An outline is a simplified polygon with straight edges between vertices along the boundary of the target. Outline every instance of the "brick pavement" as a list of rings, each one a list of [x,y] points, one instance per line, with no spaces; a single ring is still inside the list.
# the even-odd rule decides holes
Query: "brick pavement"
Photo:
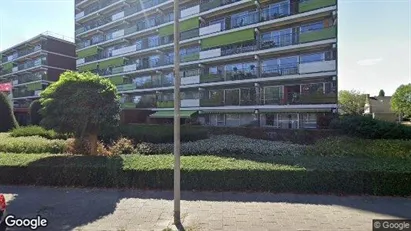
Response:
[[[343,197],[326,195],[298,195],[294,194],[240,193],[183,192],[181,205],[183,225],[187,231],[212,230],[288,230],[336,230],[371,231],[371,220],[381,218],[411,218],[411,198],[374,197],[364,196],[347,196]],[[172,212],[173,208],[172,191],[148,191],[126,190],[52,188],[42,187],[0,186],[0,193],[5,193],[9,204],[8,211],[18,217],[32,217],[38,214],[50,220],[49,226],[37,230],[82,230],[144,231],[155,230],[162,231],[172,227]]]

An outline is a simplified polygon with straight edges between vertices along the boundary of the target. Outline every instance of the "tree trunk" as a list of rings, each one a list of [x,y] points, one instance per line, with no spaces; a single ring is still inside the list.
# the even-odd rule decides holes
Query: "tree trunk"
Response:
[[[89,134],[89,138],[90,152],[91,155],[95,155],[99,154],[97,152],[97,146],[98,138],[96,133],[92,134]]]

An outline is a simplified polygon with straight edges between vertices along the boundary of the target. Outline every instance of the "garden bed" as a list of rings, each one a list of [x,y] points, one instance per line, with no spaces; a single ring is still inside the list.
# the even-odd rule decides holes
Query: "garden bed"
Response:
[[[388,195],[407,196],[411,194],[411,161],[391,158],[322,157],[318,156],[273,156],[268,159],[255,161],[244,158],[227,158],[208,155],[206,156],[181,156],[181,189],[186,190],[246,191],[292,192],[297,193],[322,193],[355,194]],[[0,184],[93,187],[105,187],[151,189],[173,189],[173,155],[125,155],[114,157],[37,154],[16,154],[0,153]]]

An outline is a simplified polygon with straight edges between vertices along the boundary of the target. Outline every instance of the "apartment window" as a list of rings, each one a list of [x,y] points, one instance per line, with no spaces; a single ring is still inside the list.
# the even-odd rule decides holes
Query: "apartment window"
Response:
[[[238,114],[226,114],[226,126],[239,126],[240,124],[240,115]]]
[[[310,32],[313,31],[320,30],[324,28],[324,26],[323,22],[316,22],[314,23],[303,25],[300,27],[300,33]]]
[[[156,26],[156,17],[153,16],[153,17],[148,18],[147,23],[148,27],[152,27]]]
[[[290,5],[289,1],[282,1],[284,2],[275,3],[277,4],[272,4],[269,6],[269,10],[270,16],[276,16],[289,15],[290,13]]]
[[[264,91],[263,95],[264,99],[264,104],[268,105],[272,104],[273,105],[277,105],[281,102],[283,93],[282,91],[282,87],[278,86],[271,86],[267,87],[264,87],[263,91]]]
[[[274,127],[278,127],[278,115],[274,113],[269,113],[265,114],[265,125],[268,126]]]
[[[283,113],[279,113],[278,116],[278,123],[280,128],[287,129],[295,129],[299,128],[299,121],[298,119],[299,117],[297,113],[289,113],[291,114]]]
[[[135,78],[134,77],[133,82],[137,87],[141,87],[143,86],[147,83],[151,82],[151,76],[145,76],[141,77]]]
[[[301,90],[303,94],[310,94],[319,93],[323,94],[324,92],[324,84],[322,83],[313,83],[311,84],[305,84],[301,86]]]
[[[192,70],[188,70],[180,71],[180,75],[182,78],[187,77],[195,76],[199,75],[199,70],[197,69],[190,69]]]
[[[185,91],[187,92],[183,92],[181,93],[182,99],[197,99],[199,98],[199,94],[197,90],[197,92],[191,91]]]
[[[253,16],[252,12],[240,12],[242,13],[238,13],[231,16],[231,28],[235,28],[251,24],[252,22],[253,24]]]
[[[225,100],[224,100],[226,105],[229,105],[238,106],[240,101],[240,89],[226,89],[225,92]]]
[[[221,28],[221,30],[225,30],[225,18],[220,19],[214,20],[213,20],[209,22],[210,27],[211,25],[220,24]]]
[[[304,113],[299,115],[302,116],[302,127],[306,129],[313,129],[317,128],[317,114],[315,113]]]
[[[174,74],[175,73],[172,72],[168,73],[164,75],[162,83],[163,83],[163,86],[170,86],[174,85]]]
[[[304,63],[317,62],[324,61],[325,57],[325,55],[322,51],[322,53],[309,54],[305,55],[301,55],[300,58],[300,63]]]
[[[155,35],[157,36],[152,36],[148,38],[148,43],[149,47],[155,47],[159,45],[159,36]]]
[[[136,40],[135,45],[136,45],[136,49],[139,50],[143,49],[142,48],[142,40]]]
[[[160,63],[160,56],[158,55],[153,55],[155,56],[150,56],[149,59],[149,66],[151,67],[155,67],[159,65]]]

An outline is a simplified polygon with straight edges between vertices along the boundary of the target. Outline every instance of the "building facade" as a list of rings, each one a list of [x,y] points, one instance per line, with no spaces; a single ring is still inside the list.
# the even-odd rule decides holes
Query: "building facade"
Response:
[[[181,62],[180,66],[181,86],[181,116],[204,125],[223,126],[243,126],[253,124],[281,128],[317,128],[322,117],[337,111],[337,0],[180,0],[180,50]],[[76,0],[75,8],[77,59],[77,70],[82,71],[91,71],[111,80],[117,87],[122,96],[123,110],[137,113],[141,111],[150,111],[150,119],[171,119],[173,115],[173,86],[174,82],[173,65],[174,60],[173,41],[173,0]]]
[[[11,84],[11,96],[13,108],[16,118],[20,124],[24,125],[28,123],[28,109],[31,102],[39,97],[41,92],[52,82],[57,81],[61,73],[67,70],[76,70],[76,65],[75,44],[67,39],[49,32],[46,32],[0,52],[0,84],[6,85]]]

